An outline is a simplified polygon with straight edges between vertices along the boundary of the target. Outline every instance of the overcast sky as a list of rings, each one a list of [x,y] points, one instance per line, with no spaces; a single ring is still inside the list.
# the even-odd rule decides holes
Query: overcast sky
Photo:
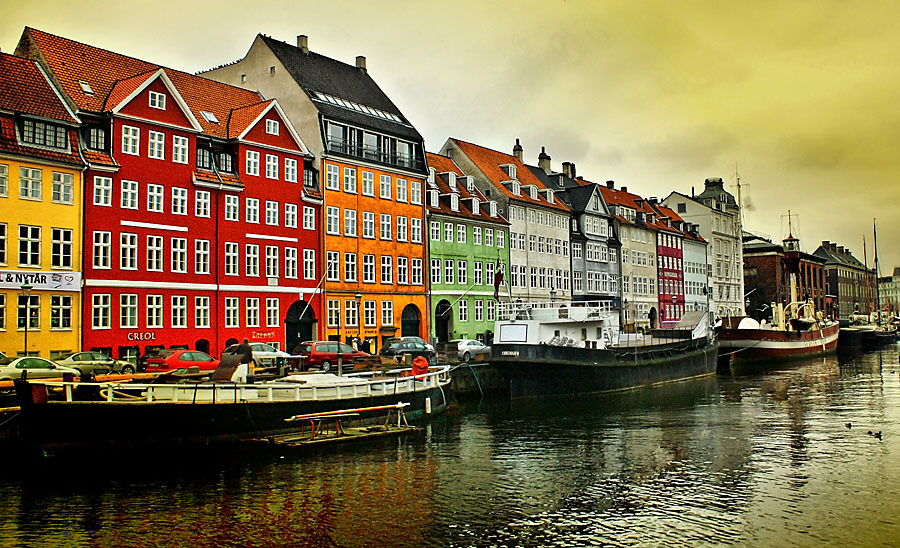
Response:
[[[861,261],[864,236],[871,267],[873,217],[878,219],[879,259],[883,276],[900,263],[900,58],[900,2],[586,1],[577,0],[457,1],[226,1],[145,2],[31,1],[6,4],[0,28],[0,49],[12,53],[25,25],[191,73],[241,58],[258,32],[295,44],[297,34],[307,34],[311,50],[353,64],[356,55],[366,55],[368,71],[425,138],[428,150],[435,151],[451,136],[510,153],[517,137],[524,147],[526,163],[534,164],[543,145],[557,170],[563,161],[575,162],[578,174],[600,183],[610,179],[645,197],[666,197],[672,190],[701,193],[705,177],[723,177],[734,195],[735,172],[740,173],[746,228],[780,241],[787,233],[787,209],[793,213],[793,227],[805,250],[812,253],[823,239],[849,247]]]

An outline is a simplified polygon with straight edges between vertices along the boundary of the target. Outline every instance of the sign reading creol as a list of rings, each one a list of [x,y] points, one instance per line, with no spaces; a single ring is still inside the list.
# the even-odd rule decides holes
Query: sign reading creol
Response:
[[[20,289],[22,285],[27,284],[31,285],[33,290],[37,291],[46,290],[76,292],[81,291],[81,272],[30,271],[22,271],[6,270],[0,272],[0,288],[7,289]]]

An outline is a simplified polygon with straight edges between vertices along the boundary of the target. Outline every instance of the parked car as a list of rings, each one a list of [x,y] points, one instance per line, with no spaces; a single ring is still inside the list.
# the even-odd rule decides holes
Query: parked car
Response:
[[[66,373],[70,373],[76,376],[80,376],[79,372],[72,368],[61,366],[50,360],[40,357],[30,356],[12,359],[8,364],[0,366],[0,381],[9,381],[21,378],[23,372],[27,371],[27,377],[31,379],[40,378],[61,378]],[[12,393],[13,387],[0,389],[0,393],[4,394],[8,394]]]
[[[14,358],[9,357],[2,352],[0,352],[0,365],[6,365],[10,363]]]
[[[414,340],[395,339],[388,340],[379,353],[380,356],[387,358],[392,358],[399,362],[403,360],[405,355],[410,355],[414,357],[421,356],[425,357],[430,361],[434,356],[435,352],[433,348],[429,349],[424,342]]]
[[[147,372],[157,372],[174,370],[196,366],[202,371],[211,371],[217,369],[220,360],[214,358],[203,352],[195,350],[173,349],[160,351],[156,356],[147,359]]]
[[[84,373],[96,374],[117,373],[135,373],[135,366],[129,362],[114,359],[100,352],[92,351],[86,351],[69,354],[61,359],[57,360],[58,364],[76,369]]]
[[[290,354],[280,350],[271,345],[264,343],[250,343],[254,362],[258,365],[267,364],[280,365],[284,363],[287,358],[290,358]],[[235,344],[226,348],[223,354],[236,354],[239,345]]]
[[[300,344],[297,352],[302,358],[303,367],[307,369],[316,368],[325,372],[336,370],[338,350],[342,353],[343,371],[352,371],[354,359],[371,355],[361,351],[356,351],[348,344],[331,341],[307,341]]]
[[[422,338],[417,336],[404,336],[399,338],[399,340],[404,341],[410,341],[419,343],[425,346],[425,348],[432,352],[435,350],[433,346]],[[385,344],[393,341],[395,339],[391,338],[386,341]]]
[[[458,358],[464,361],[468,361],[479,354],[489,353],[491,348],[480,341],[473,339],[460,339],[458,340],[451,340],[450,344],[455,345],[458,350]]]

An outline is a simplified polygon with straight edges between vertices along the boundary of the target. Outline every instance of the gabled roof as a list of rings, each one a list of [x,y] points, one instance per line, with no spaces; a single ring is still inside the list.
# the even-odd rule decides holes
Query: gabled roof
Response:
[[[459,196],[459,207],[457,212],[450,209],[448,198],[440,198],[438,207],[433,207],[427,201],[427,209],[431,212],[501,224],[510,224],[500,213],[495,217],[491,217],[488,210],[490,201],[475,187],[471,192],[458,178],[455,185],[452,189],[445,174],[451,172],[462,178],[465,174],[454,161],[448,157],[426,152],[426,156],[429,167],[434,168],[436,172],[435,179],[435,185],[440,195],[447,195],[456,192]],[[472,197],[480,201],[479,213],[475,214],[471,209]]]
[[[39,65],[32,60],[6,54],[0,52],[0,110],[23,114],[70,123],[75,123],[79,121],[69,109],[52,85]]]
[[[524,190],[524,186],[535,185],[539,190],[548,188],[526,166],[514,156],[457,139],[450,138],[460,149],[485,175],[494,186],[511,199],[568,212],[569,208],[558,199],[551,203],[538,192],[538,198],[534,199]],[[523,189],[520,195],[513,194],[502,182],[511,180],[509,176],[500,166],[509,164],[516,165],[516,177]]]
[[[367,72],[361,69],[311,51],[305,52],[294,45],[260,34],[257,38],[262,40],[286,69],[297,84],[305,91],[319,111],[328,118],[378,130],[396,136],[419,142],[424,140]],[[384,117],[368,109],[375,109],[389,115]],[[338,100],[333,102],[322,98],[324,95]],[[363,108],[350,105],[346,100]]]
[[[826,263],[830,263],[837,264],[860,270],[865,270],[866,266],[852,255],[851,250],[844,248],[842,252],[836,245],[829,242],[823,242],[823,245],[820,245],[813,254],[826,260]]]
[[[257,93],[158,65],[54,35],[26,26],[17,48],[17,53],[33,57],[49,68],[55,80],[80,111],[105,112],[113,108],[110,104],[132,92],[147,80],[141,76],[150,75],[162,68],[206,134],[217,138],[228,138],[228,122],[232,109],[260,103],[261,96]],[[209,121],[202,114],[203,110],[213,114],[219,123]],[[81,83],[88,85],[92,93],[87,93]]]

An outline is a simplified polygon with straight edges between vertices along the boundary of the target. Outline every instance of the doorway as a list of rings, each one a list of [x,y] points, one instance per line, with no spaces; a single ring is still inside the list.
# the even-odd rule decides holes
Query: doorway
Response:
[[[316,340],[315,332],[316,320],[313,308],[304,300],[297,300],[289,308],[285,320],[285,332],[286,344],[284,350],[290,353],[300,342]]]
[[[435,309],[435,316],[434,320],[435,324],[435,335],[438,342],[448,342],[450,339],[452,316],[452,310],[450,302],[446,300],[441,300],[437,305]]]

